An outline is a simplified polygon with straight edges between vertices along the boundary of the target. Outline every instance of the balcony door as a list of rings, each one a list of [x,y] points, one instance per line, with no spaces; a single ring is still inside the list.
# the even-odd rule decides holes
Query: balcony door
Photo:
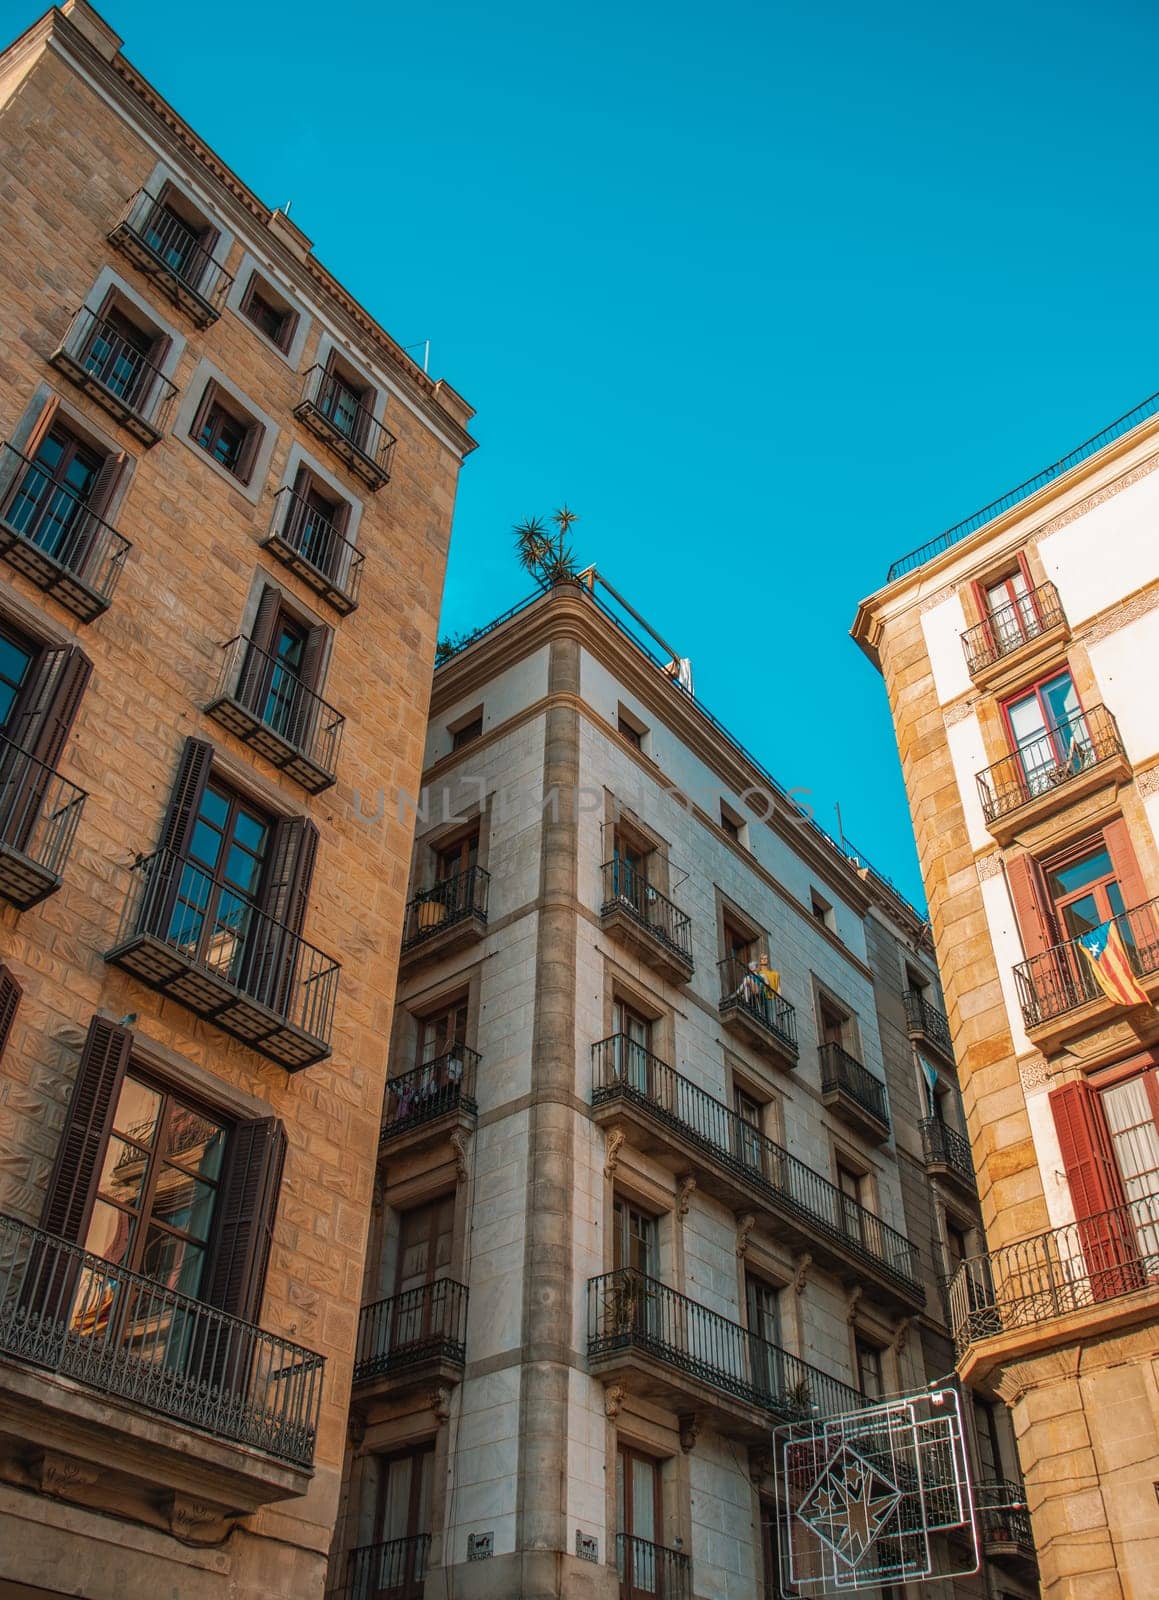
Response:
[[[332,578],[341,576],[343,545],[342,527],[348,510],[340,501],[323,495],[312,475],[304,468],[300,468],[294,486],[294,505],[287,522],[287,541],[316,569]]]
[[[751,1380],[754,1388],[761,1397],[782,1398],[786,1390],[784,1366],[781,1351],[780,1294],[776,1287],[746,1272],[745,1287],[747,1326],[752,1337],[749,1341]]]
[[[190,841],[187,861],[177,863],[176,899],[169,921],[168,941],[187,951],[191,958],[232,982],[244,986],[256,924],[265,865],[272,830],[270,820],[235,793],[210,782],[203,791]]]
[[[3,514],[5,523],[49,555],[76,570],[83,564],[86,530],[91,529],[91,517],[86,516],[86,509],[93,510],[97,488],[107,457],[82,442],[65,427],[54,426],[39,444],[29,468],[23,472]]]
[[[649,902],[648,894],[649,866],[652,852],[620,829],[616,829],[614,835],[612,896],[627,902],[640,916],[645,916]]]
[[[654,1078],[652,1051],[652,1021],[618,998],[613,1006],[613,1026],[616,1039],[615,1073],[619,1080],[649,1099],[655,1099],[657,1087]]]
[[[35,653],[19,639],[6,632],[0,632],[0,734],[10,738],[18,718],[17,710],[21,697],[21,693],[26,684]]]
[[[837,1184],[841,1214],[841,1226],[847,1236],[858,1243],[865,1244],[866,1218],[864,1203],[865,1182],[862,1175],[839,1163],[837,1167]]]
[[[375,1526],[376,1536],[368,1559],[355,1572],[351,1600],[422,1600],[430,1534],[432,1489],[434,1472],[434,1444],[429,1444],[380,1460]]]
[[[1099,1096],[1135,1237],[1135,1244],[1149,1279],[1159,1276],[1159,1131],[1155,1118],[1159,1110],[1159,1086],[1155,1072],[1151,1071],[1102,1091]]]
[[[1091,745],[1081,713],[1081,706],[1069,672],[1062,672],[1004,706],[1012,746],[1018,757],[1026,794],[1031,797],[1039,795],[1078,772],[1090,757]]]
[[[356,386],[330,362],[321,389],[320,410],[340,433],[360,448],[364,448],[369,421],[369,391]]]
[[[154,374],[155,353],[158,341],[152,333],[140,327],[114,305],[107,305],[98,316],[86,341],[82,356],[83,365],[103,387],[134,411],[143,412],[147,404]]]
[[[401,1087],[407,1101],[405,1109],[400,1106],[397,1113],[400,1117],[414,1115],[434,1115],[453,1108],[458,1101],[463,1080],[468,1012],[467,1000],[461,999],[419,1020],[416,1070],[413,1075],[408,1074]]]
[[[765,1149],[762,1133],[762,1105],[740,1088],[734,1087],[734,1110],[737,1118],[734,1128],[736,1154],[745,1166],[755,1172],[764,1174],[765,1162]]]
[[[448,1276],[452,1256],[455,1195],[450,1194],[401,1214],[395,1282],[395,1302],[389,1347],[393,1353],[443,1334],[443,1311],[429,1288],[435,1280]]]
[[[1036,635],[1039,630],[1037,611],[1025,574],[1020,568],[984,588],[988,626],[994,641],[995,654],[1005,655]]]
[[[660,1462],[622,1444],[618,1449],[616,1482],[618,1527],[620,1534],[618,1557],[621,1600],[661,1600],[666,1591],[666,1575],[659,1546],[662,1523]]]
[[[650,1281],[657,1278],[659,1269],[658,1231],[656,1218],[621,1197],[614,1201],[613,1265],[617,1275],[612,1281],[612,1303],[609,1308],[612,1332],[646,1338],[660,1335],[661,1309]]]

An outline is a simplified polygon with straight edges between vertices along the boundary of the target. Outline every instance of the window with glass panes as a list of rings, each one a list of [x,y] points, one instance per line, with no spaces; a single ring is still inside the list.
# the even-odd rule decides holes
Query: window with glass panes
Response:
[[[881,1399],[884,1393],[883,1380],[882,1351],[879,1347],[858,1336],[855,1343],[858,1383],[861,1392],[872,1400]]]
[[[222,973],[234,974],[243,963],[260,894],[264,866],[271,830],[270,820],[237,793],[212,782],[203,791],[189,846],[189,864],[180,873],[170,930],[171,940],[195,952],[198,959]]]
[[[76,540],[69,537],[85,520],[82,513],[92,497],[106,457],[83,442],[62,423],[51,428],[35,451],[31,469],[20,476],[18,487],[4,513],[4,522],[49,554],[70,561],[76,557]]]
[[[251,425],[244,422],[225,408],[219,400],[213,399],[201,418],[195,435],[198,445],[220,465],[235,476],[240,474]]]
[[[658,1264],[657,1225],[655,1217],[645,1212],[625,1199],[617,1198],[614,1203],[614,1266],[615,1270],[630,1269],[649,1276],[655,1276]]]
[[[0,733],[7,731],[20,696],[20,692],[26,681],[35,653],[20,637],[6,631],[0,631]]]
[[[1080,768],[1090,747],[1084,721],[1079,715],[1082,709],[1069,671],[1062,671],[1003,705],[1011,746],[1017,754],[1025,781],[1031,795],[1040,794],[1064,776]]]

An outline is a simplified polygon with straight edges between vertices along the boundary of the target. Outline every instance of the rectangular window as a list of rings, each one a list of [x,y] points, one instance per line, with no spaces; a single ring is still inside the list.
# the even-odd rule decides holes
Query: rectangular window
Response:
[[[475,829],[454,842],[437,850],[435,858],[436,870],[436,881],[441,883],[465,876],[477,866],[480,836],[479,831]]]
[[[658,1567],[655,1547],[662,1544],[661,1468],[659,1462],[627,1445],[620,1445],[617,1450],[616,1473],[617,1517],[618,1531],[623,1537],[617,1541],[621,1600],[657,1600],[668,1592],[668,1573]]]
[[[647,729],[626,707],[620,704],[617,709],[617,715],[616,724],[618,733],[634,747],[640,750],[644,749],[644,741]]]
[[[880,1348],[859,1337],[855,1340],[858,1385],[862,1393],[872,1400],[880,1400],[884,1394],[882,1363],[882,1352]]]
[[[761,1170],[763,1165],[764,1147],[762,1136],[762,1105],[741,1088],[734,1085],[733,1097],[734,1101],[733,1108],[738,1120],[736,1126],[739,1157],[747,1166],[755,1171]]]
[[[0,732],[11,737],[11,724],[16,720],[14,714],[21,698],[21,691],[29,677],[30,670],[36,653],[34,647],[18,635],[5,629],[0,632]]]
[[[657,1219],[622,1199],[616,1199],[614,1203],[614,1270],[629,1269],[655,1278],[658,1265]]]
[[[1093,751],[1077,694],[1069,672],[1064,670],[1003,706],[1012,750],[1017,754],[1029,794],[1036,797],[1079,771],[1092,756]]]
[[[402,1294],[421,1287],[447,1275],[451,1265],[454,1222],[454,1194],[448,1194],[436,1200],[405,1211],[401,1215],[395,1282],[395,1294]]]
[[[729,838],[738,843],[744,844],[744,820],[722,800],[720,804],[720,826]]]
[[[1156,1113],[1159,1108],[1159,1088],[1154,1072],[1149,1072],[1102,1091],[1099,1098],[1106,1123],[1114,1159],[1132,1215],[1139,1250],[1149,1261],[1159,1256],[1159,1184],[1159,1129],[1156,1125]]]
[[[338,431],[360,447],[364,445],[372,417],[374,391],[357,380],[331,352],[320,396],[320,409]]]
[[[195,214],[188,200],[167,183],[142,224],[141,236],[153,253],[178,277],[195,289],[200,282],[218,231]]]
[[[297,313],[254,271],[240,303],[240,313],[284,353],[290,346],[298,319]]]
[[[812,916],[823,926],[831,930],[835,928],[835,921],[833,908],[831,904],[815,890],[810,890],[810,907]]]
[[[81,353],[81,359],[85,368],[107,391],[133,410],[140,412],[146,408],[153,390],[163,339],[155,330],[145,327],[136,319],[139,313],[131,314],[110,294],[95,317]]]
[[[372,1580],[365,1593],[389,1600],[409,1600],[422,1594],[431,1521],[431,1504],[435,1455],[432,1441],[391,1456],[376,1458],[378,1483],[374,1543],[380,1547],[377,1566],[372,1570]]]
[[[248,481],[248,459],[253,452],[247,448],[259,426],[255,422],[244,420],[225,405],[211,384],[190,434],[202,450],[226,470],[243,482]]]
[[[817,1006],[820,1041],[823,1045],[832,1044],[843,1048],[847,1047],[849,1016],[833,1002],[823,996],[819,996]]]
[[[466,1045],[468,1006],[465,1000],[458,1000],[419,1020],[418,1035],[418,1065],[424,1065],[453,1053]]]
[[[1114,863],[1105,843],[1045,868],[1047,889],[1064,939],[1071,939],[1091,930],[1112,917],[1121,916],[1125,907]]]
[[[452,735],[452,750],[456,751],[473,742],[482,736],[483,730],[483,717],[481,713],[469,722],[455,729]]]

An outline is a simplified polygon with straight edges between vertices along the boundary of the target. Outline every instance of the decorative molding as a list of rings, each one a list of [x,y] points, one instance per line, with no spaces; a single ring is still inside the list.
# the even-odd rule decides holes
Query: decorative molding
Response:
[[[1091,510],[1111,499],[1124,490],[1149,475],[1159,466],[1159,457],[1153,457],[1056,516],[1034,532],[1032,537],[1035,544],[1085,515]]]
[[[440,1385],[431,1390],[429,1398],[430,1407],[438,1423],[442,1424],[448,1421],[450,1413],[451,1392],[449,1387]]]
[[[748,1213],[738,1218],[736,1246],[736,1254],[738,1258],[743,1257],[746,1252],[749,1238],[756,1224],[756,1216],[752,1213]]]
[[[605,1389],[605,1416],[613,1421],[618,1417],[627,1394],[626,1387],[622,1384],[612,1384]]]
[[[222,1507],[175,1492],[169,1497],[168,1520],[170,1532],[186,1542],[205,1545],[219,1544],[227,1537],[232,1527],[232,1521]]]
[[[1109,637],[1159,607],[1159,585],[1135,594],[1111,609],[1088,628],[1083,628],[1078,635],[1082,642],[1088,645]]]
[[[686,1217],[689,1211],[691,1196],[697,1186],[696,1176],[690,1173],[682,1176],[679,1180],[676,1196],[676,1213],[682,1219]]]
[[[958,584],[947,584],[922,600],[919,606],[919,615],[937,608],[957,592]]]
[[[1051,1075],[1046,1062],[1042,1059],[1030,1063],[1019,1068],[1019,1075],[1024,1093],[1043,1087],[1050,1081]]]
[[[625,1143],[626,1135],[622,1129],[613,1129],[607,1137],[604,1173],[605,1178],[612,1178],[616,1169],[620,1151]]]
[[[976,870],[980,883],[1002,876],[1004,864],[1002,853],[997,851],[988,855],[978,858],[976,862]]]
[[[813,1258],[810,1252],[804,1252],[795,1259],[795,1270],[790,1284],[795,1295],[799,1296],[803,1293],[806,1286],[807,1274],[813,1263]]]
[[[701,1429],[701,1418],[695,1414],[683,1414],[678,1417],[679,1439],[681,1448],[684,1453],[690,1453],[694,1448]]]
[[[863,1293],[862,1285],[857,1285],[851,1291],[848,1297],[846,1309],[846,1323],[852,1326],[856,1320],[858,1309]]]
[[[468,1146],[468,1135],[463,1129],[454,1129],[449,1136],[449,1143],[455,1154],[455,1161],[457,1177],[461,1182],[467,1182],[469,1171],[467,1156]]]
[[[966,720],[970,715],[974,714],[977,697],[972,695],[970,698],[956,702],[946,708],[943,713],[943,720],[946,727],[954,726]]]
[[[70,1497],[78,1490],[90,1488],[98,1482],[101,1475],[97,1466],[68,1455],[45,1449],[38,1454],[33,1463],[33,1472],[42,1493],[63,1497]]]
[[[1136,775],[1135,782],[1136,791],[1141,798],[1145,798],[1159,791],[1159,765],[1150,768],[1143,772]]]
[[[914,1320],[911,1315],[900,1318],[896,1327],[892,1344],[892,1348],[896,1356],[900,1357],[905,1351],[911,1326]]]

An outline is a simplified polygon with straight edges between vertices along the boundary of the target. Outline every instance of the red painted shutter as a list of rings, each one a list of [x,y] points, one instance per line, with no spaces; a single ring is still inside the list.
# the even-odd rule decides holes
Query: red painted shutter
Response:
[[[5,965],[0,965],[0,1058],[3,1055],[22,993],[21,985]]]
[[[1057,941],[1050,907],[1037,862],[1030,856],[1024,853],[1008,857],[1006,864],[1008,882],[1022,938],[1024,953],[1028,960],[1050,948]]]
[[[1095,1093],[1083,1079],[1052,1090],[1049,1098],[1060,1146],[1060,1152],[1074,1206],[1079,1243],[1095,1299],[1112,1298],[1144,1284],[1135,1237],[1102,1110]]]
[[[208,1303],[247,1322],[256,1323],[260,1313],[287,1144],[283,1125],[276,1117],[240,1123],[230,1136],[228,1166],[218,1204],[218,1216],[208,1283],[204,1297]]]
[[[1118,818],[1104,826],[1103,837],[1111,858],[1122,893],[1124,905],[1128,910],[1142,906],[1152,898],[1140,868],[1126,821],[1122,818]]]
[[[133,1034],[101,1017],[93,1017],[82,1051],[67,1118],[58,1146],[56,1159],[39,1225],[48,1232],[74,1243],[82,1243],[92,1209],[100,1163],[103,1157],[119,1092],[130,1058]]]

